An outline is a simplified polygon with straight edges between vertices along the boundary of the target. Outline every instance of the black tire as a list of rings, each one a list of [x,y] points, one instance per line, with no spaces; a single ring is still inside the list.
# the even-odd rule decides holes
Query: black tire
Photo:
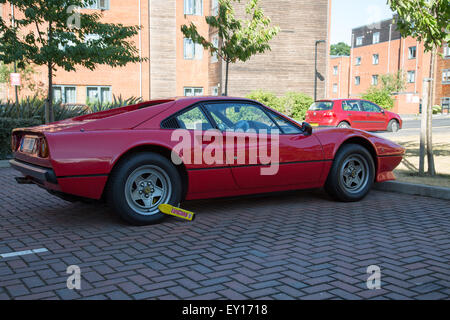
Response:
[[[156,204],[151,207],[153,213],[147,215],[140,213],[136,207],[138,206],[137,202],[129,198],[127,194],[128,190],[127,185],[135,186],[135,191],[138,186],[129,181],[135,173],[148,168],[156,170],[159,172],[170,190],[170,195],[168,192],[165,199],[160,198],[161,203],[167,203],[178,207],[181,200],[182,190],[182,185],[180,176],[174,165],[166,158],[157,153],[147,152],[140,152],[129,156],[121,160],[110,176],[107,188],[107,200],[109,204],[117,213],[123,219],[129,223],[135,225],[147,225],[157,223],[163,220],[166,216],[157,209],[158,201],[154,202],[153,196],[151,202]]]
[[[397,120],[393,119],[391,120],[390,120],[387,127],[387,131],[392,132],[398,132],[399,130],[399,124]]]
[[[351,128],[351,126],[348,122],[344,121],[340,123],[339,123],[337,127],[340,128]]]
[[[345,202],[352,202],[361,200],[368,194],[373,184],[375,177],[375,167],[373,158],[369,151],[361,145],[355,144],[345,144],[338,151],[334,160],[325,185],[325,189],[330,196],[337,200]],[[358,188],[356,179],[364,180]],[[364,174],[355,173],[360,169],[357,168],[361,168],[364,170]],[[361,163],[359,167],[355,166],[358,162]],[[352,161],[355,165],[351,165],[351,159],[355,159]],[[346,185],[348,182],[350,186]]]

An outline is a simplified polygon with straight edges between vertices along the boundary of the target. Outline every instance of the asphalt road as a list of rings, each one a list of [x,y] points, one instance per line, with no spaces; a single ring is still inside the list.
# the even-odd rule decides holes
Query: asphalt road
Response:
[[[421,123],[420,119],[403,119],[403,127],[400,131],[396,133],[384,132],[378,132],[376,133],[387,138],[394,136],[413,136],[415,135],[420,136]],[[448,133],[450,136],[450,117],[442,117],[441,116],[433,118],[433,134],[442,134]]]

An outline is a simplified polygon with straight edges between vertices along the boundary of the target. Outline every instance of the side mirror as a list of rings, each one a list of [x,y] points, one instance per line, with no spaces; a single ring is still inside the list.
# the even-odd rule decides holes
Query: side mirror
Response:
[[[308,136],[312,135],[313,131],[313,127],[308,123],[307,122],[303,122],[302,125],[302,129],[305,135]]]
[[[385,114],[385,110],[383,109],[381,109],[381,113],[384,114]]]

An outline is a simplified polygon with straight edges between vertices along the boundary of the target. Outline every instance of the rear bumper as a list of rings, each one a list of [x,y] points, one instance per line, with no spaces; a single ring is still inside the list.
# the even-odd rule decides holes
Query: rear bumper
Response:
[[[57,184],[57,179],[55,173],[52,169],[39,166],[27,163],[22,162],[17,160],[10,160],[9,162],[12,168],[20,172],[27,178],[29,178],[35,182],[42,185],[46,185],[46,183]]]

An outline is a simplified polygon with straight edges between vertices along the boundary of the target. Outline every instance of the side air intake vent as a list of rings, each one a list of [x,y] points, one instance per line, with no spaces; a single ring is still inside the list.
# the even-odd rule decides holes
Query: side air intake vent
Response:
[[[165,120],[161,123],[161,127],[165,129],[179,129],[180,127],[176,118],[170,118]]]

